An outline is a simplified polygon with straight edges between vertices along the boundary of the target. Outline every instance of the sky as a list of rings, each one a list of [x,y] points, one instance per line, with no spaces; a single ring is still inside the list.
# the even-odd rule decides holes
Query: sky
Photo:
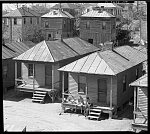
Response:
[[[3,10],[15,10],[16,8],[16,4],[4,4],[4,2],[2,8],[3,6]],[[46,3],[46,5],[48,7],[54,6],[56,3]],[[19,5],[20,8],[21,6],[27,4],[25,5],[29,6],[33,5],[30,3],[25,4],[27,3],[22,3],[20,4]],[[43,4],[44,6],[45,3],[33,3],[33,4],[34,5],[39,4]]]

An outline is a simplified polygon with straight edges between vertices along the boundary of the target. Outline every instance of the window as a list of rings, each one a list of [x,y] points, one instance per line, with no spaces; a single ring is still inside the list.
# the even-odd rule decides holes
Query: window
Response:
[[[45,28],[48,28],[49,26],[49,22],[47,22],[49,21],[45,22]]]
[[[32,24],[32,18],[30,18],[30,24]]]
[[[136,78],[137,80],[139,76],[138,75],[138,71],[140,70],[136,69]]]
[[[93,39],[88,39],[88,42],[92,44],[93,44]]]
[[[82,92],[85,93],[86,91],[86,77],[84,76],[79,76],[78,83],[78,92]]]
[[[14,18],[14,25],[17,25],[17,18]]]
[[[64,19],[64,27],[66,27],[66,21]]]
[[[28,64],[28,74],[29,78],[31,76],[33,76],[33,64]]]
[[[37,24],[39,24],[39,18],[37,18]]]
[[[126,75],[124,75],[123,80],[123,92],[127,91],[126,90]]]
[[[8,68],[6,64],[4,67],[3,65],[3,78],[6,78],[7,76]]]
[[[26,18],[24,18],[24,24],[26,24]]]
[[[86,23],[86,29],[90,29],[90,24],[88,20]]]
[[[106,22],[103,21],[102,24],[102,29],[106,29]]]

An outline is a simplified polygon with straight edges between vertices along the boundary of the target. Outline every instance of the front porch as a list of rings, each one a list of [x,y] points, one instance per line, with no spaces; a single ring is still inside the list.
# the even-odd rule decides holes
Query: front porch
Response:
[[[35,85],[34,83],[32,84],[27,83],[25,80],[21,79],[16,79],[16,84],[15,89],[16,91],[25,92],[29,92],[33,93],[32,101],[35,102],[35,101],[37,102],[44,103],[44,99],[47,93],[50,98],[51,98],[52,102],[56,102],[55,101],[59,95],[59,89],[57,88],[52,88],[48,86],[43,86]],[[60,84],[60,82],[56,82],[58,83],[54,83],[54,85]]]

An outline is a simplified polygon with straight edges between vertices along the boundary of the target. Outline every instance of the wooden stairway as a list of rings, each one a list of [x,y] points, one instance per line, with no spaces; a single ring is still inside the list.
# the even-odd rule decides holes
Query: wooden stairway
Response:
[[[95,119],[99,120],[101,113],[101,109],[97,107],[92,107],[94,108],[90,108],[89,112],[88,119]]]
[[[45,91],[37,91],[37,90],[33,93],[32,102],[37,102],[44,103],[44,99],[46,95],[47,92]]]

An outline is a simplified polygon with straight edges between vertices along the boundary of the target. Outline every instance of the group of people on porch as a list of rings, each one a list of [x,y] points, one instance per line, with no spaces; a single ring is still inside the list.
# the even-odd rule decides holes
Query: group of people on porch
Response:
[[[91,102],[89,97],[86,97],[85,101],[82,96],[79,96],[78,99],[76,99],[72,96],[71,95],[67,97],[67,99],[64,98],[64,102],[77,105],[77,106],[81,107],[81,114],[82,112],[85,116],[86,117],[88,115],[90,107],[94,106],[93,105]]]

